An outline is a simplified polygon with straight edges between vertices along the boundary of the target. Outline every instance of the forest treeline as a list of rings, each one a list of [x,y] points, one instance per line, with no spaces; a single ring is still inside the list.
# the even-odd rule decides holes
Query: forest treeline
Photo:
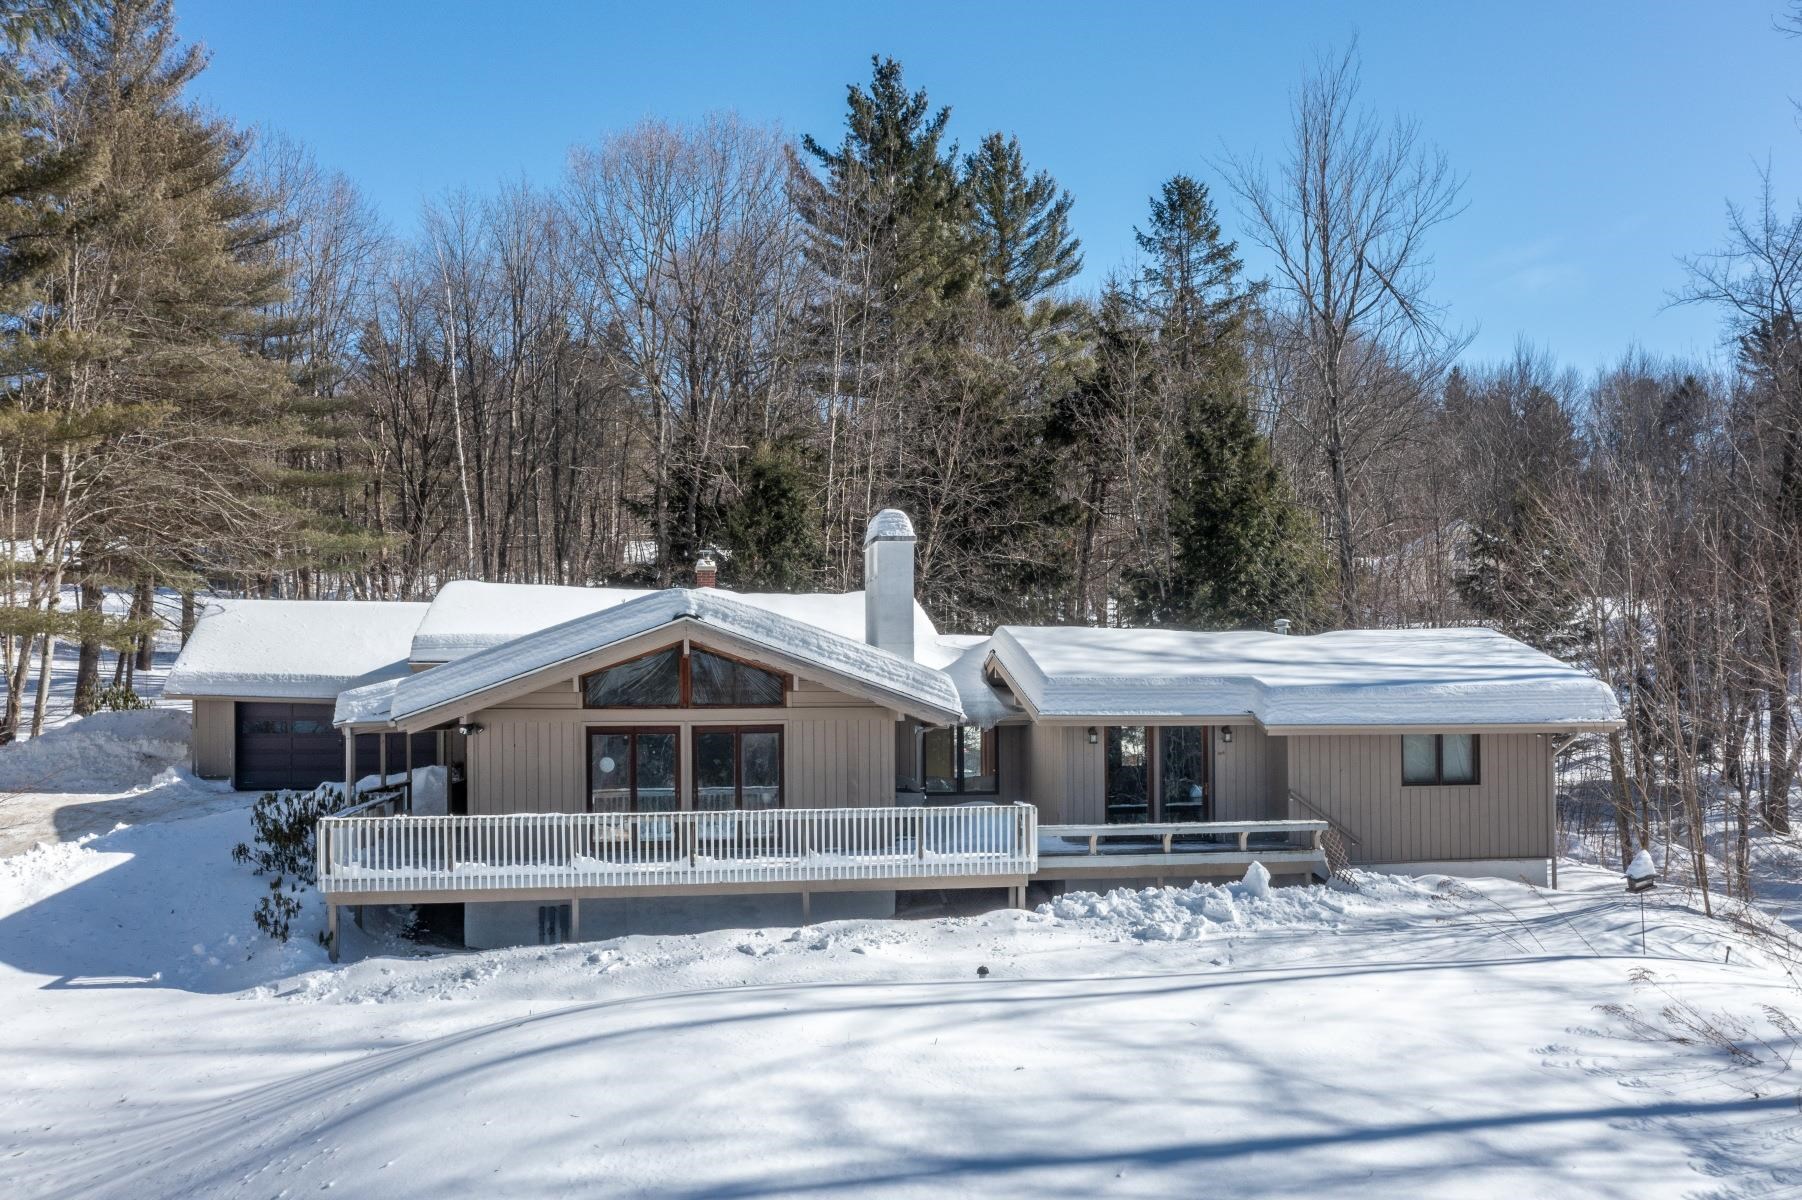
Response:
[[[1297,84],[1286,143],[1175,173],[1147,199],[1130,263],[1085,264],[1071,196],[1017,139],[997,131],[966,147],[948,139],[949,111],[881,56],[847,92],[843,126],[791,134],[724,113],[690,125],[651,119],[572,148],[562,177],[438,198],[405,236],[392,233],[356,187],[291,140],[200,109],[185,93],[205,57],[176,37],[168,0],[0,0],[8,56],[0,83],[0,496],[6,508],[5,735],[39,722],[54,640],[82,643],[78,704],[86,709],[147,638],[152,588],[299,597],[420,598],[449,578],[658,586],[684,582],[701,553],[718,552],[722,584],[746,590],[857,588],[867,516],[893,504],[916,521],[920,598],[944,629],[981,631],[1006,620],[1254,628],[1286,616],[1300,629],[1487,621],[1598,672],[1616,684],[1632,715],[1612,772],[1621,845],[1704,830],[1704,813],[1781,827],[1796,768],[1797,622],[1802,582],[1802,351],[1795,323],[1802,220],[1768,191],[1731,217],[1720,251],[1693,259],[1682,299],[1719,308],[1730,354],[1690,363],[1635,350],[1588,376],[1525,344],[1507,362],[1474,364],[1432,289],[1433,234],[1464,205],[1463,180],[1411,120],[1378,118],[1359,99],[1356,51],[1320,58]],[[102,593],[123,588],[140,597],[131,616],[102,612]],[[1690,230],[1672,254],[1711,238]]]

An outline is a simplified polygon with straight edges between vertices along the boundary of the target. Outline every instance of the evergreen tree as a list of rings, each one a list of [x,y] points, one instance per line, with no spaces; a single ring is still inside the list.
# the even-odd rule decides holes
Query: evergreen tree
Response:
[[[1136,242],[1149,261],[1142,276],[1141,301],[1157,319],[1162,345],[1180,373],[1185,376],[1208,369],[1207,359],[1212,353],[1227,362],[1242,357],[1245,324],[1260,288],[1247,286],[1241,279],[1242,263],[1238,258],[1236,243],[1225,240],[1206,185],[1180,173],[1168,180],[1151,200],[1149,230],[1134,229]]]
[[[1169,450],[1168,485],[1169,557],[1143,563],[1132,579],[1134,617],[1149,622],[1175,621],[1201,627],[1261,626],[1281,616],[1306,622],[1312,610],[1318,572],[1312,534],[1272,455],[1251,409],[1249,323],[1259,289],[1243,283],[1235,243],[1226,240],[1205,186],[1183,174],[1171,178],[1152,201],[1150,229],[1134,232],[1148,260],[1137,297],[1157,330],[1159,383],[1172,424],[1179,432]]]
[[[743,478],[738,495],[722,507],[717,523],[722,548],[728,553],[721,565],[722,581],[742,591],[803,591],[815,586],[823,558],[817,514],[811,497],[816,482],[797,450],[764,443],[753,451],[743,469]]]
[[[1001,310],[1027,304],[1078,275],[1082,267],[1080,243],[1071,229],[1069,218],[1073,200],[1045,170],[1028,176],[1018,139],[991,132],[976,151],[964,158],[963,185],[970,205],[982,281],[990,303]]]
[[[260,352],[282,332],[271,328],[265,311],[282,294],[286,268],[268,250],[277,231],[268,200],[241,177],[247,137],[183,101],[183,91],[204,66],[204,55],[176,39],[169,0],[111,0],[52,39],[59,78],[44,127],[58,148],[82,164],[56,184],[51,202],[57,218],[31,241],[38,263],[34,301],[21,307],[6,352],[36,369],[11,378],[7,449],[36,473],[24,483],[46,496],[37,518],[42,610],[54,618],[73,547],[81,552],[74,568],[84,584],[162,580],[193,586],[195,566],[250,573],[287,558],[295,522],[277,455],[301,437],[288,373]],[[29,657],[22,646],[11,674],[6,729],[17,729]],[[76,615],[84,644],[105,638],[105,631]],[[80,690],[91,696],[95,646],[83,646],[90,677]],[[48,672],[39,672],[39,715]]]
[[[925,90],[907,91],[899,62],[873,55],[870,89],[848,86],[845,137],[833,148],[808,135],[802,138],[803,151],[817,164],[820,175],[800,171],[794,179],[793,198],[810,234],[809,256],[838,288],[852,290],[878,323],[891,327],[932,316],[942,304],[968,290],[972,275],[966,204],[955,164],[955,147],[944,144],[950,108],[932,109]]]

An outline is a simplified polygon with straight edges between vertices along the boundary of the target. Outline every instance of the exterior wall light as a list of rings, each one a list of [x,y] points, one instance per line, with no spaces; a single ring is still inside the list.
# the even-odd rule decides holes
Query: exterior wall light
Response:
[[[484,726],[478,723],[464,723],[458,725],[457,730],[459,733],[467,737],[477,735],[483,731]]]
[[[1099,739],[1098,729],[1091,725],[1087,730],[1087,740],[1090,745],[1094,745],[1098,743]]]
[[[1221,741],[1229,745],[1233,740],[1233,732],[1231,726],[1223,726],[1221,730]]]

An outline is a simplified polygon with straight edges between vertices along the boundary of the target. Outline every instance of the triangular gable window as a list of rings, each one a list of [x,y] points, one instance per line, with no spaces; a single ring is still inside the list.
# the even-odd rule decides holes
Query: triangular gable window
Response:
[[[685,654],[681,646],[673,646],[583,676],[584,706],[591,708],[782,707],[789,677],[697,647]]]

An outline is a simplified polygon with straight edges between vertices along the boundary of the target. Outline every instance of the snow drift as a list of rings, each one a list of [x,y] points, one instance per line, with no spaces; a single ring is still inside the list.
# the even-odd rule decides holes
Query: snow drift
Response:
[[[141,710],[97,713],[49,730],[35,738],[0,749],[0,790],[14,792],[111,792],[149,785],[167,770],[183,768],[188,760],[191,722],[188,712],[169,709]]]

